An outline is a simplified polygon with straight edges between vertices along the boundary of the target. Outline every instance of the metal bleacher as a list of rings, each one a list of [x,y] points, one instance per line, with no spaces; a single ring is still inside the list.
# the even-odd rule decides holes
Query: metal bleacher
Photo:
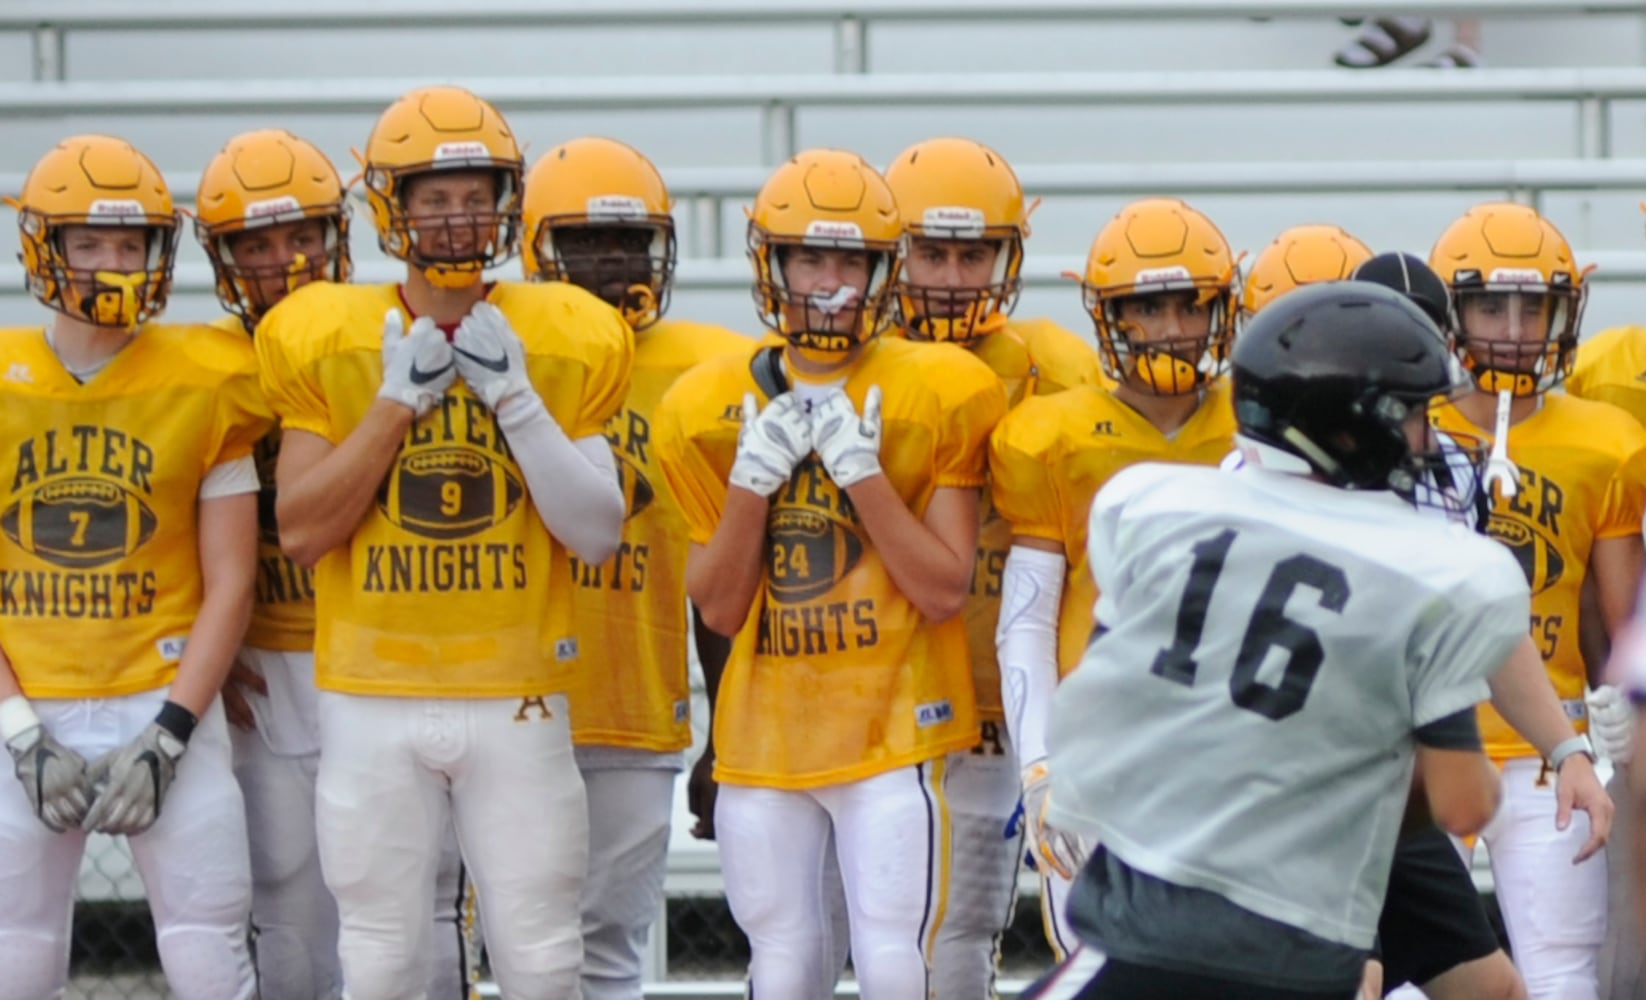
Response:
[[[162,166],[186,206],[204,162],[232,133],[280,124],[319,143],[348,177],[376,113],[407,88],[431,82],[460,82],[498,103],[533,156],[577,134],[609,134],[633,143],[660,163],[674,191],[682,245],[674,312],[752,332],[742,210],[772,166],[802,147],[844,145],[882,164],[907,144],[935,134],[966,134],[992,144],[1014,162],[1028,192],[1045,200],[1034,219],[1021,313],[1050,316],[1083,333],[1090,328],[1062,272],[1080,267],[1088,240],[1125,199],[1156,193],[1185,195],[1219,221],[1236,247],[1256,252],[1279,230],[1296,222],[1337,221],[1375,247],[1425,250],[1442,227],[1472,203],[1497,197],[1546,210],[1596,270],[1586,329],[1646,319],[1646,246],[1638,204],[1646,195],[1646,8],[1637,0],[1411,0],[1391,6],[1346,0],[294,0],[275,5],[242,0],[3,0],[0,20],[0,193],[16,193],[30,164],[58,138],[76,131],[111,131],[133,140]],[[1391,69],[1360,73],[1330,69],[1329,53],[1350,35],[1336,19],[1371,11],[1437,17],[1435,48],[1444,43],[1448,16],[1480,17],[1492,68],[1463,71]],[[687,839],[678,823],[667,890],[676,897],[717,892],[719,868],[712,848]],[[168,316],[201,320],[217,315],[204,255],[187,239]],[[9,252],[0,268],[0,324],[39,321]],[[659,940],[651,996],[740,996],[735,981],[665,982],[666,956]],[[397,267],[377,252],[365,217],[357,210],[353,241],[361,280],[393,280]],[[135,886],[118,878],[104,894],[129,898]]]

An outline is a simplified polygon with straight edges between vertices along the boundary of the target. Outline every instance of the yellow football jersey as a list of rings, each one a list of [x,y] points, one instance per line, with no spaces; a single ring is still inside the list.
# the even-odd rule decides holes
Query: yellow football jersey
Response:
[[[718,781],[783,788],[806,788],[853,781],[971,747],[979,735],[963,617],[932,624],[900,593],[860,524],[847,494],[835,485],[814,453],[771,500],[763,580],[724,670],[714,722]],[[882,338],[871,343],[845,381],[845,390],[859,408],[870,386],[879,385],[884,393],[881,462],[891,485],[918,518],[938,488],[981,488],[985,481],[987,435],[1006,409],[1004,391],[993,373],[958,347]],[[764,399],[746,356],[712,359],[677,380],[658,410],[658,448],[666,481],[684,514],[692,542],[704,545],[712,538],[724,505],[746,392]]]
[[[618,554],[601,566],[583,563],[569,553],[577,636],[583,652],[569,690],[573,736],[576,743],[626,747],[665,752],[690,746],[688,667],[689,631],[686,612],[685,565],[689,546],[685,521],[663,484],[654,430],[659,401],[677,378],[703,360],[723,354],[753,354],[756,341],[721,327],[664,319],[636,334],[631,386],[622,408],[606,425],[624,489],[628,513]]]
[[[1059,674],[1064,677],[1077,666],[1092,633],[1094,607],[1097,596],[1087,554],[1087,520],[1094,496],[1109,479],[1127,466],[1152,461],[1215,465],[1232,451],[1235,425],[1228,380],[1219,380],[1208,389],[1199,407],[1184,425],[1169,437],[1110,392],[1094,387],[1077,387],[1061,394],[1025,400],[1003,420],[991,438],[990,471],[995,506],[1017,535],[1044,539],[1061,544],[1068,564],[1059,615]]]
[[[1646,425],[1646,327],[1627,326],[1608,329],[1585,340],[1578,349],[1573,371],[1564,384],[1567,393],[1576,397],[1613,404],[1627,411],[1642,425]]]
[[[494,698],[564,692],[579,651],[571,626],[571,581],[566,551],[549,535],[532,504],[523,476],[492,413],[459,379],[437,407],[413,423],[371,509],[349,542],[323,556],[315,571],[317,683],[322,689],[366,695]],[[263,383],[284,430],[302,430],[339,443],[358,425],[380,389],[382,324],[388,309],[405,309],[397,285],[360,286],[317,283],[299,288],[261,320],[255,339]],[[523,340],[529,375],[554,420],[574,439],[600,434],[627,392],[634,339],[616,311],[574,285],[498,283],[487,294]]]
[[[64,369],[39,328],[0,330],[0,437],[6,459],[0,523],[0,641],[27,696],[42,698],[111,697],[159,688],[171,682],[202,598],[197,517],[201,481],[214,466],[247,456],[272,422],[258,385],[253,347],[246,339],[208,325],[145,325],[103,370],[82,385]]]
[[[1094,349],[1071,332],[1046,318],[1011,322],[1006,329],[979,339],[970,350],[1002,379],[1010,409],[1028,396],[1053,394],[1078,385],[1099,385],[1101,369]],[[1002,572],[1010,546],[1011,526],[998,514],[989,491],[985,491],[980,508],[982,516],[972,590],[965,611],[980,720],[997,723],[1005,721],[995,637],[999,614]]]
[[[258,535],[257,567],[253,608],[244,643],[253,648],[286,651],[311,651],[314,643],[314,594],[313,571],[300,566],[284,554],[280,546],[275,515],[276,486],[275,477],[280,430],[273,428],[255,447],[253,452],[260,483],[258,514]],[[244,336],[249,335],[240,317],[230,315],[214,320],[210,325]]]
[[[1587,731],[1584,698],[1587,671],[1579,645],[1580,598],[1593,542],[1598,539],[1639,535],[1646,506],[1646,432],[1623,411],[1610,405],[1553,393],[1546,395],[1539,411],[1509,429],[1508,456],[1519,469],[1518,490],[1512,498],[1494,493],[1488,533],[1511,549],[1525,572],[1533,594],[1530,630],[1563,705],[1579,732]],[[1494,761],[1538,754],[1488,703],[1479,709],[1483,743]],[[1438,427],[1491,440],[1490,430],[1477,427],[1452,405],[1437,410]]]

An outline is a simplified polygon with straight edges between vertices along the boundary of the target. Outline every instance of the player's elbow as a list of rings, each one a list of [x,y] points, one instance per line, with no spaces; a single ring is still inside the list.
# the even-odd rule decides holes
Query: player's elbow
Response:
[[[1468,789],[1456,788],[1443,797],[1430,796],[1430,811],[1436,825],[1449,834],[1460,837],[1475,835],[1488,825],[1497,812],[1501,802],[1501,791],[1498,781],[1481,780]]]
[[[734,638],[741,629],[747,616],[747,607],[738,610],[730,600],[710,598],[707,602],[700,602],[694,597],[694,604],[700,615],[704,626],[718,635],[728,638]]]
[[[294,523],[277,514],[279,521],[279,539],[282,552],[295,563],[305,569],[313,569],[331,547],[316,528],[299,522]]]
[[[907,595],[918,611],[932,624],[941,624],[961,614],[965,608],[970,595],[971,575],[969,571],[963,579],[940,581],[919,589],[919,593]]]

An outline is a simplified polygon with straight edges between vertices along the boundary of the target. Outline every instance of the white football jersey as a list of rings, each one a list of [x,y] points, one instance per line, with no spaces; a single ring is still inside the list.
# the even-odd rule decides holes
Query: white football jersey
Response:
[[[1126,865],[1165,881],[1214,892],[1245,909],[1350,947],[1371,946],[1413,767],[1414,729],[1471,707],[1488,696],[1486,681],[1525,634],[1530,602],[1526,579],[1504,547],[1443,518],[1423,517],[1393,493],[1342,490],[1306,478],[1253,466],[1233,470],[1148,464],[1122,472],[1097,496],[1090,515],[1090,559],[1099,593],[1095,616],[1105,630],[1058,689],[1050,730],[1053,822],[1094,833]]]

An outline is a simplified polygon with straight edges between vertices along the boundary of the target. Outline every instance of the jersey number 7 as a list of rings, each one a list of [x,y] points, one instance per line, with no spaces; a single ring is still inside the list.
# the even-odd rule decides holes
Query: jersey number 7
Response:
[[[1274,565],[1246,628],[1229,682],[1231,698],[1237,706],[1278,722],[1302,709],[1325,656],[1316,631],[1284,616],[1286,604],[1297,587],[1304,584],[1320,592],[1319,606],[1335,613],[1341,613],[1351,592],[1342,569],[1302,553]],[[1192,688],[1199,666],[1193,655],[1200,644],[1212,595],[1238,532],[1228,529],[1193,545],[1195,557],[1176,620],[1174,642],[1158,652],[1151,668],[1153,675]],[[1290,654],[1277,687],[1266,684],[1256,676],[1271,646],[1285,649]]]

